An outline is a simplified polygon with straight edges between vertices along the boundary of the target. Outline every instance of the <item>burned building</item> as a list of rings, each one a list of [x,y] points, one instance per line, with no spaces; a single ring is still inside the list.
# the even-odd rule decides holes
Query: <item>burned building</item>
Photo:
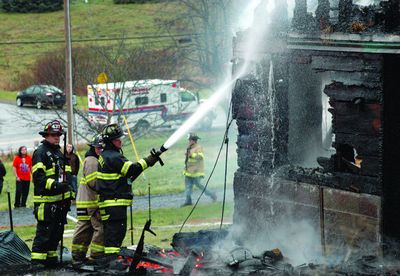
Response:
[[[238,169],[235,174],[234,183],[235,209],[234,224],[243,226],[242,230],[250,241],[271,232],[286,220],[292,220],[295,224],[307,219],[319,235],[322,250],[343,254],[347,251],[366,247],[385,252],[393,248],[392,243],[400,241],[400,186],[398,182],[398,165],[400,133],[400,96],[397,79],[400,74],[400,8],[398,0],[380,1],[330,0],[296,0],[292,17],[288,16],[286,4],[276,5],[270,17],[268,32],[263,35],[263,48],[250,60],[244,60],[247,44],[243,43],[251,30],[238,34],[234,42],[235,72],[239,71],[245,62],[249,63],[247,73],[239,78],[233,91],[233,114],[238,126]]]

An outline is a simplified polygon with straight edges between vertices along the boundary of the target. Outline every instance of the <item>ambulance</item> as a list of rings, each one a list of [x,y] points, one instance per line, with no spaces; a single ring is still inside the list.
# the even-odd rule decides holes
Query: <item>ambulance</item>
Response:
[[[180,87],[179,81],[175,80],[168,80],[152,79],[150,80],[143,80],[97,84],[91,84],[87,86],[89,119],[92,123],[101,125],[109,123],[115,123],[124,124],[123,119],[125,115],[130,127],[136,130],[143,130],[156,127],[172,127],[180,124],[192,115],[200,105],[200,101],[197,95],[187,90]],[[214,115],[210,115],[201,122],[201,127],[211,127]]]

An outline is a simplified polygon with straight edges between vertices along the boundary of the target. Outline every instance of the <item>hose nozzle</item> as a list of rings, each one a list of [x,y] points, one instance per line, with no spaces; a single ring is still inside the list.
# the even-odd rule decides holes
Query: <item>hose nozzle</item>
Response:
[[[164,163],[160,157],[160,156],[163,152],[167,151],[167,148],[164,147],[164,145],[162,145],[159,150],[156,150],[153,148],[150,153],[157,158],[160,163],[161,166],[165,165],[164,164]]]

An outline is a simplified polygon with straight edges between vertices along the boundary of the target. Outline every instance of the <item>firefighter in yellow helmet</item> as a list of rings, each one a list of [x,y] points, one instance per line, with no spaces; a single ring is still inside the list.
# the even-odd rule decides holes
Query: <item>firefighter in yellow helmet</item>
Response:
[[[116,124],[110,124],[105,127],[102,132],[102,136],[105,144],[105,148],[99,158],[99,163],[97,183],[97,190],[99,194],[99,205],[101,217],[103,222],[104,236],[104,244],[105,256],[103,264],[107,264],[110,269],[125,270],[127,264],[122,263],[117,258],[124,238],[126,233],[127,221],[127,206],[131,206],[133,197],[131,186],[127,179],[134,180],[146,169],[154,165],[159,160],[156,156],[151,155],[136,162],[129,161],[122,153],[122,138],[124,134],[121,128]]]
[[[74,196],[71,184],[71,168],[66,162],[63,155],[60,150],[60,136],[65,135],[61,123],[57,120],[53,120],[45,125],[44,130],[38,133],[44,137],[41,145],[37,148],[33,154],[33,165],[32,170],[34,189],[34,214],[37,221],[36,232],[32,247],[31,260],[32,265],[38,267],[45,266],[50,267],[56,265],[58,261],[57,252],[56,252],[58,245],[62,238],[66,221],[67,212],[69,211],[71,200]]]
[[[89,144],[90,148],[86,153],[83,168],[83,176],[80,183],[76,199],[77,216],[78,222],[75,228],[72,243],[72,251],[73,265],[74,267],[82,265],[88,262],[99,260],[104,255],[103,236],[103,227],[98,206],[98,193],[96,192],[96,188],[98,164],[98,159],[103,150],[103,141],[100,133],[94,136]],[[90,259],[85,258],[89,248],[90,244]]]

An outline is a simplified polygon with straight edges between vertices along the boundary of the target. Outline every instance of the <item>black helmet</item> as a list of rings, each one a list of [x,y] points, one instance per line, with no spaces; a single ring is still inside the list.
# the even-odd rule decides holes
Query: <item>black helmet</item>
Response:
[[[90,146],[91,146],[99,148],[103,147],[103,139],[101,134],[97,134],[93,136],[90,142],[90,143],[87,144]]]
[[[197,140],[201,138],[199,137],[194,133],[190,133],[188,136],[188,140],[198,141]]]
[[[43,131],[41,131],[38,133],[44,137],[47,135],[52,134],[57,134],[60,136],[64,134],[63,128],[60,121],[58,120],[54,120],[52,121],[47,123],[44,128]]]
[[[102,137],[105,143],[106,142],[110,142],[113,140],[121,137],[124,136],[124,133],[121,127],[117,124],[110,124],[106,126],[105,126],[102,131]]]

